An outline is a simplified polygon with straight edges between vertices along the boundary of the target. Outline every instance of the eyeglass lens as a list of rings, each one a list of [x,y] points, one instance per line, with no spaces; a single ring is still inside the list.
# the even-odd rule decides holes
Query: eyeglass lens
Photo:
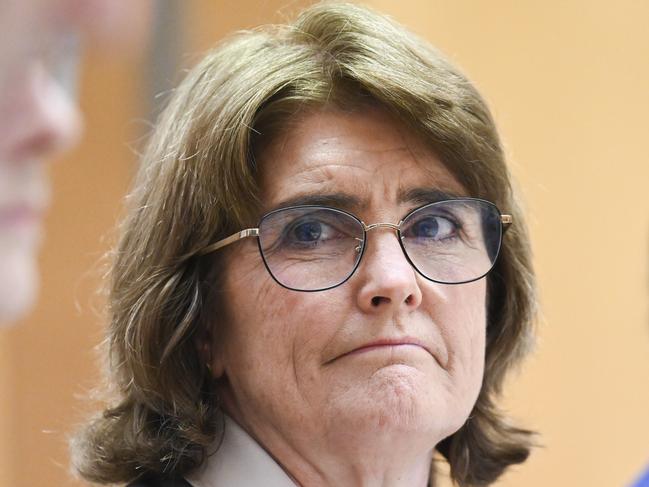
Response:
[[[287,288],[305,291],[323,290],[340,284],[350,277],[358,265],[364,249],[366,232],[361,221],[347,213],[333,208],[305,206],[277,210],[266,215],[259,226],[259,245],[265,264],[276,281]],[[500,245],[502,230],[499,211],[494,205],[486,201],[474,199],[456,199],[429,204],[413,211],[402,222],[398,232],[403,250],[410,262],[421,275],[433,281],[452,284],[472,281],[487,274],[496,260]]]

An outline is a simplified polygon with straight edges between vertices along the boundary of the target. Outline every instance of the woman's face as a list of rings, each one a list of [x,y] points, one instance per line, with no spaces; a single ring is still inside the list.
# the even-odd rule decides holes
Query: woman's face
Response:
[[[282,442],[301,452],[311,448],[348,450],[385,441],[395,447],[402,438],[411,447],[432,449],[437,442],[456,431],[465,422],[478,396],[483,374],[486,321],[486,280],[460,285],[437,284],[420,277],[406,260],[394,231],[384,228],[369,232],[366,251],[355,274],[341,286],[321,292],[298,292],[285,289],[274,281],[264,267],[255,239],[245,239],[227,250],[224,291],[227,316],[213,350],[213,372],[224,377],[221,394],[224,409],[265,445]],[[378,222],[396,223],[421,202],[402,198],[416,188],[441,190],[463,196],[467,192],[432,153],[384,113],[374,108],[351,114],[330,109],[304,115],[259,155],[264,212],[283,206],[282,202],[303,196],[343,194],[358,202],[346,208],[368,224]]]

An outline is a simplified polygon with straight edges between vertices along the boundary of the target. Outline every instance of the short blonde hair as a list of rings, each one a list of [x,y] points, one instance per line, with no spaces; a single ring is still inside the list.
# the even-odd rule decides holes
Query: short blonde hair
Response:
[[[428,44],[384,16],[357,5],[324,3],[308,8],[291,24],[237,33],[210,52],[186,77],[164,111],[147,148],[130,200],[130,210],[121,227],[121,239],[113,257],[109,288],[108,379],[114,402],[79,434],[72,444],[76,469],[88,480],[107,483],[133,480],[143,475],[183,475],[201,464],[221,430],[221,416],[213,382],[196,348],[197,338],[219,325],[220,308],[216,299],[219,275],[218,259],[200,254],[211,243],[256,222],[258,203],[256,148],[301,110],[325,106],[378,105],[389,112],[425,140],[472,196],[488,199],[514,217],[514,226],[505,234],[501,255],[488,280],[488,320],[484,383],[469,420],[457,432],[436,446],[449,462],[453,479],[461,486],[488,485],[510,465],[524,461],[529,454],[531,433],[510,424],[496,404],[506,374],[531,349],[536,298],[529,240],[493,120],[483,99],[467,79]]]

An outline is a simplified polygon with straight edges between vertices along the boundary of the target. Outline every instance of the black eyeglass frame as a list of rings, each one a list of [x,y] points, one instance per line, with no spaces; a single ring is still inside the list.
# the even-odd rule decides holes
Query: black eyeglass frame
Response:
[[[347,211],[332,207],[321,205],[299,205],[280,208],[270,211],[262,216],[256,228],[248,228],[220,240],[206,247],[200,254],[206,255],[244,238],[257,237],[257,245],[264,265],[274,281],[282,287],[296,292],[320,292],[335,288],[347,282],[354,274],[359,266],[365,251],[368,231],[382,227],[389,228],[395,231],[401,248],[406,259],[419,275],[431,282],[448,285],[457,285],[470,283],[483,278],[493,270],[499,256],[502,247],[503,235],[513,222],[512,216],[508,214],[503,214],[494,203],[480,198],[464,197],[458,197],[430,202],[413,209],[406,214],[397,224],[387,223],[376,223],[367,225],[355,215]],[[350,217],[360,224],[363,229],[363,236],[359,255],[353,268],[343,280],[331,286],[315,289],[301,289],[288,286],[279,281],[270,269],[262,248],[259,231],[265,219],[279,212],[296,209],[311,209],[317,208],[336,211]],[[498,243],[498,247],[491,265],[485,273],[473,279],[457,282],[447,282],[433,279],[425,275],[413,262],[404,246],[400,228],[404,221],[408,219],[411,215],[427,207],[452,201],[470,201],[485,204],[493,208],[500,217],[500,237]]]

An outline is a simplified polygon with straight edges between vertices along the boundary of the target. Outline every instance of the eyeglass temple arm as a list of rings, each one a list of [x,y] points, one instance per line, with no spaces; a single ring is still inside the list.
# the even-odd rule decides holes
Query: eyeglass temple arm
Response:
[[[245,229],[227,237],[214,243],[208,246],[200,252],[200,255],[204,255],[215,251],[219,249],[235,242],[241,239],[249,237],[259,237],[259,228],[249,228],[249,229]]]
[[[513,218],[511,215],[507,214],[501,214],[500,219],[501,217],[501,221],[503,228],[503,233],[505,233],[510,226],[511,226],[513,222]]]

